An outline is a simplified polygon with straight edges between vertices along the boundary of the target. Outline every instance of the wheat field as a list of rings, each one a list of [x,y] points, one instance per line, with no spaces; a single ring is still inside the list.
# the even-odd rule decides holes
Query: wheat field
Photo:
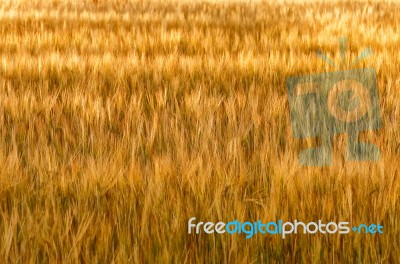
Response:
[[[373,2],[329,2],[217,1],[136,1],[21,0],[0,2],[0,263],[354,263],[400,263],[400,131],[400,66],[400,4]],[[336,70],[315,56],[315,50],[323,50],[335,61],[339,61],[338,37],[348,37],[348,48],[343,68],[347,69],[362,50],[370,46],[375,54],[355,66],[376,68],[383,128],[361,135],[366,140],[374,143],[383,151],[379,162],[353,162],[346,160],[346,134],[334,138],[334,165],[326,167],[301,167],[298,162],[298,152],[302,148],[318,143],[317,139],[299,140],[293,138],[290,122],[286,82],[286,77]],[[187,221],[193,216],[203,221],[303,220],[347,221],[358,223],[382,223],[386,229],[383,235],[350,234],[346,235],[298,234],[283,239],[277,236],[257,235],[247,240],[244,235],[187,234]]]

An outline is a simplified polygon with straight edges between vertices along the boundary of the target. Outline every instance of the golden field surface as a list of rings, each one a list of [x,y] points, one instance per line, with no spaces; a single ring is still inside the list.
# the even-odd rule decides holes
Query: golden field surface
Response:
[[[400,5],[375,2],[304,3],[167,1],[31,1],[0,1],[0,263],[201,263],[400,263],[400,131],[400,44]],[[383,154],[379,162],[351,162],[346,159],[346,134],[334,138],[334,164],[327,167],[301,167],[298,162],[298,150],[318,141],[294,139],[291,128],[286,83],[286,77],[338,70],[314,56],[318,49],[326,52],[335,63],[340,61],[338,38],[348,37],[348,51],[343,69],[369,67],[376,68],[383,125],[380,130],[363,134],[363,138],[378,145]],[[249,240],[242,234],[188,234],[188,220],[194,216],[199,221],[285,221],[346,221],[356,224],[384,224],[384,234],[374,235],[350,233],[346,235],[292,234],[283,239],[278,235],[255,235]],[[355,66],[349,65],[367,47],[374,49],[374,54]]]

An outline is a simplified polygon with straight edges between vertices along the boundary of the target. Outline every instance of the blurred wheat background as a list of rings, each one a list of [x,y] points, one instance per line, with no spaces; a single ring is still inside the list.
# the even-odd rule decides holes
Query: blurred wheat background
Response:
[[[0,1],[0,263],[144,263],[253,263],[258,262],[277,263],[394,263],[400,261],[400,184],[399,180],[400,132],[400,66],[400,5],[373,1],[366,2],[308,3],[241,2],[159,1],[55,1]],[[346,161],[346,135],[335,137],[334,166],[321,168],[299,167],[297,157],[299,149],[318,143],[316,139],[302,141],[293,139],[290,124],[285,79],[289,76],[337,70],[315,57],[315,51],[320,48],[336,61],[341,61],[337,39],[346,36],[349,42],[344,69],[367,47],[373,48],[375,54],[356,67],[376,67],[383,125],[381,130],[362,134],[363,138],[378,145],[382,151],[382,159],[376,163]],[[202,221],[274,221],[281,219],[288,221],[348,221],[352,223],[379,223],[384,225],[384,235],[349,234],[345,235],[290,235],[283,241],[280,236],[256,235],[248,241],[244,235],[187,235],[187,220],[193,216]]]

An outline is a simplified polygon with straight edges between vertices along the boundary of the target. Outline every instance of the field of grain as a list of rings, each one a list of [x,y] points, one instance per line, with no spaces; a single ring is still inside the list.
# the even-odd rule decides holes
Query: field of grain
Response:
[[[400,261],[400,131],[400,66],[400,5],[374,2],[302,3],[247,2],[155,1],[134,1],[22,0],[0,2],[0,263],[286,263],[394,263]],[[379,131],[363,134],[364,138],[382,148],[382,158],[377,162],[350,162],[346,160],[346,135],[334,139],[334,165],[329,167],[301,167],[298,163],[298,151],[316,140],[301,141],[292,137],[285,79],[289,76],[336,70],[314,55],[319,48],[336,61],[340,61],[338,38],[348,37],[348,50],[343,68],[347,68],[362,50],[370,46],[375,54],[355,66],[376,68],[383,126]],[[187,234],[187,221],[194,216],[201,221],[254,221],[258,220],[347,221],[354,223],[382,223],[386,229],[383,235],[350,234],[346,235],[292,235],[283,240],[280,236],[257,235],[247,240],[244,235]]]

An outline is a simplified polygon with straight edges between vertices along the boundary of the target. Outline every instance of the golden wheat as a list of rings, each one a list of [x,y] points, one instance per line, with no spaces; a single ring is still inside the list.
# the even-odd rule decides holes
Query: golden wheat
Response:
[[[2,1],[0,11],[1,52],[0,105],[0,257],[2,263],[66,262],[81,263],[171,263],[223,262],[228,263],[272,262],[391,263],[400,262],[400,252],[399,111],[400,92],[399,5],[379,2],[297,3],[247,2],[131,1],[21,1]],[[381,147],[382,159],[376,163],[346,161],[344,135],[335,139],[334,166],[319,168],[299,167],[297,159],[298,150],[316,140],[301,141],[293,139],[290,123],[285,80],[288,76],[335,70],[314,55],[317,48],[327,52],[331,58],[340,61],[337,38],[347,35],[349,44],[345,67],[366,47],[374,48],[374,55],[357,66],[376,67],[383,124],[382,130],[362,136]],[[187,235],[187,221],[192,215],[204,221],[246,221],[265,220],[340,221],[380,223],[385,226],[385,235],[298,235],[285,238],[257,235],[248,240],[243,235]]]

